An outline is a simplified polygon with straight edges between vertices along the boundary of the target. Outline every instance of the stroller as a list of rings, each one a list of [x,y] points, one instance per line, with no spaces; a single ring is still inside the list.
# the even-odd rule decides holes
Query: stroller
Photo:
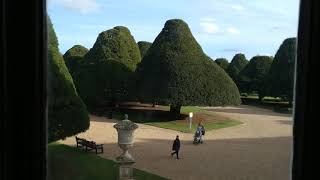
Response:
[[[197,144],[201,143],[202,144],[203,143],[201,139],[202,133],[200,130],[197,130],[195,133],[194,137],[193,144]]]

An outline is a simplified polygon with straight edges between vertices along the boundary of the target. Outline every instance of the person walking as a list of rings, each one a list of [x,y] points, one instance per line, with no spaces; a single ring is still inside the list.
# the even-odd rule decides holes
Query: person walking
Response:
[[[175,151],[171,153],[171,157],[172,155],[172,158],[175,153],[178,160],[179,158],[180,143],[179,137],[177,134],[176,138],[173,143],[172,150],[173,151]]]

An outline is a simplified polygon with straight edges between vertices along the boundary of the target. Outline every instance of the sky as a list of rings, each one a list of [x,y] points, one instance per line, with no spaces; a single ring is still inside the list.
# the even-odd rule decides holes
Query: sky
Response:
[[[236,53],[243,53],[248,60],[257,55],[263,55],[274,56],[284,39],[297,36],[299,7],[299,0],[158,0],[53,0],[47,0],[47,10],[52,22],[58,38],[60,51],[64,54],[69,49],[73,46],[79,44],[84,46],[89,49],[93,46],[99,33],[117,26],[124,26],[128,27],[136,42],[141,41],[146,41],[153,42],[162,29],[166,21],[170,19],[182,19],[187,23],[193,35],[202,48],[204,52],[213,59],[222,57],[227,58],[229,62]]]

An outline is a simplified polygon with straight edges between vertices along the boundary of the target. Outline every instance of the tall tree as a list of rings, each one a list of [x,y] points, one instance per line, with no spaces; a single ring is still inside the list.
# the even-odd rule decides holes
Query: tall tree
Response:
[[[146,102],[152,102],[156,101],[160,104],[170,105],[170,110],[174,116],[180,115],[180,110],[181,106],[190,105],[207,105],[211,106],[230,105],[236,105],[240,104],[240,95],[237,87],[230,77],[211,59],[204,53],[202,49],[193,36],[187,24],[183,20],[175,19],[167,21],[159,35],[158,35],[142,61],[139,70],[140,76],[140,97]]]
[[[279,48],[274,58],[274,60],[271,66],[268,81],[269,87],[268,85],[269,92],[271,96],[280,97],[284,99],[289,101],[290,105],[292,104],[293,97],[294,75],[295,64],[296,52],[296,38],[288,38],[283,41],[283,42]]]
[[[89,118],[87,110],[85,105],[81,99],[78,95],[74,85],[72,77],[69,73],[62,56],[59,52],[58,45],[58,40],[49,17],[48,18],[48,37],[49,42],[48,47],[48,111],[48,141],[50,142],[65,138],[87,130],[89,127]]]
[[[239,53],[235,55],[231,61],[226,71],[233,80],[237,85],[238,87],[238,76],[239,74],[242,70],[249,62],[246,58],[244,54],[240,53]]]
[[[218,65],[226,71],[229,65],[229,63],[227,59],[223,58],[217,58],[215,61]]]
[[[66,51],[66,52],[63,56],[66,65],[75,83],[77,82],[76,78],[77,79],[79,75],[79,70],[81,62],[82,63],[84,55],[88,52],[88,49],[83,46],[79,45],[74,45],[73,47]],[[77,85],[76,86],[77,88]]]
[[[80,67],[80,76],[78,84],[79,84],[79,91],[81,96],[88,105],[92,106],[111,105],[113,106],[119,102],[127,100],[131,98],[130,90],[132,89],[133,83],[134,73],[138,63],[141,61],[141,58],[138,46],[135,41],[128,28],[122,26],[118,26],[111,29],[100,33],[94,45],[84,57],[83,62]]]
[[[258,92],[260,101],[264,96],[264,83],[267,76],[269,72],[270,67],[272,63],[273,58],[269,56],[254,56],[249,62],[249,64],[239,73],[238,78],[239,88],[241,92],[251,93],[252,92]]]

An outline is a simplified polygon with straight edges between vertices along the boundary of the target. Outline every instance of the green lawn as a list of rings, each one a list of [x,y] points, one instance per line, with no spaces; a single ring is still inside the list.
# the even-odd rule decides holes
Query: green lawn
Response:
[[[140,110],[128,110],[120,112],[121,111],[115,111],[113,114],[113,118],[119,120],[123,119],[125,113],[129,114],[128,115],[130,120],[137,123],[141,123],[162,128],[170,129],[182,132],[190,133],[194,133],[196,129],[198,123],[200,119],[204,120],[204,125],[207,131],[211,131],[209,130],[224,128],[237,125],[242,124],[242,122],[235,120],[233,120],[203,109],[197,106],[184,106],[181,108],[181,112],[185,117],[179,120],[173,119],[169,112],[170,106],[159,106],[158,110],[152,111],[152,109],[148,110],[138,111]],[[189,112],[193,112],[194,116],[191,130],[190,132],[189,127],[188,116]]]
[[[95,153],[85,152],[76,148],[61,144],[57,143],[52,143],[48,145],[48,180],[105,180],[109,179],[112,180],[116,179],[118,170],[118,165],[113,161],[102,158],[96,155]],[[147,172],[136,169],[134,169],[134,176],[136,180],[164,180],[167,179]]]
[[[178,131],[188,133],[194,133],[196,129],[197,125],[197,123],[192,123],[191,132],[189,129],[189,125],[187,120],[186,119],[186,123],[182,123],[179,121],[160,122],[155,122],[145,123],[145,124],[162,128],[175,130]],[[211,131],[209,130],[224,128],[241,124],[243,123],[240,121],[228,119],[225,120],[221,122],[212,122],[208,121],[204,123],[204,124],[206,131]]]

